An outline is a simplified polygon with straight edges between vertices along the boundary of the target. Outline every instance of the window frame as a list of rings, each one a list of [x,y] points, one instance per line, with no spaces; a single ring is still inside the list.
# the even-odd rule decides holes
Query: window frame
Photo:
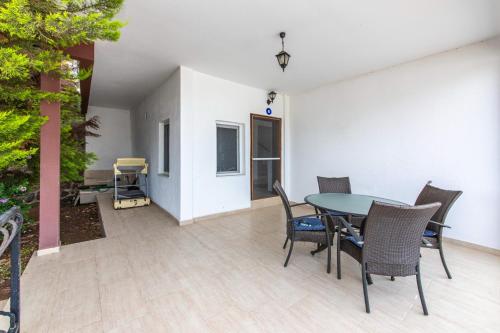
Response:
[[[217,177],[236,176],[245,175],[245,168],[244,141],[245,135],[244,124],[240,123],[224,121],[216,121],[215,134],[215,169]],[[237,150],[237,171],[223,171],[219,172],[217,167],[218,159],[218,153],[217,148],[218,144],[217,137],[217,131],[219,127],[222,128],[237,129]]]
[[[159,135],[158,146],[159,150],[158,167],[158,174],[163,176],[170,177],[170,165],[171,165],[170,161],[171,153],[170,155],[171,149],[170,145],[171,139],[171,132],[170,119],[166,119],[159,122],[159,132],[158,130]],[[168,125],[168,170],[165,170],[165,126]]]

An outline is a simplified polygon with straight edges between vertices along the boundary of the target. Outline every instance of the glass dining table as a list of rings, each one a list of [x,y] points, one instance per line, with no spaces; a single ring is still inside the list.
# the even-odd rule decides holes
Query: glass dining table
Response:
[[[399,201],[378,197],[366,195],[354,194],[332,193],[320,193],[318,194],[312,194],[305,197],[304,201],[310,205],[321,210],[328,211],[333,211],[346,214],[347,215],[368,215],[368,213],[373,201],[397,205],[407,205],[404,203]]]
[[[304,199],[306,203],[318,209],[323,212],[333,211],[338,215],[345,215],[348,221],[353,222],[350,217],[354,217],[355,220],[359,221],[359,225],[356,223],[352,223],[358,227],[359,227],[364,216],[368,215],[371,206],[374,201],[390,204],[399,205],[408,205],[399,201],[374,196],[355,194],[333,193],[308,194]],[[310,253],[313,255],[322,251],[328,247],[323,244],[318,244],[318,248]]]

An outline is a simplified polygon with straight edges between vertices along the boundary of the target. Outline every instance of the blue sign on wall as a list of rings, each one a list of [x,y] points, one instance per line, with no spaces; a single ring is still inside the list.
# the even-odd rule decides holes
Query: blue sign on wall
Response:
[[[266,114],[269,115],[273,114],[272,113],[272,109],[271,108],[267,108],[266,110]]]

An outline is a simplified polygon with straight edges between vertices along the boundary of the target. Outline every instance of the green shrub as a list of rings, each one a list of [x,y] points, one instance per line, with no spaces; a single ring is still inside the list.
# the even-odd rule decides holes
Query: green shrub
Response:
[[[12,207],[15,206],[19,206],[24,216],[25,222],[23,225],[25,227],[33,222],[28,213],[31,207],[29,204],[24,203],[23,198],[29,191],[29,183],[27,179],[19,181],[17,177],[10,176],[2,179],[0,183],[0,215]]]

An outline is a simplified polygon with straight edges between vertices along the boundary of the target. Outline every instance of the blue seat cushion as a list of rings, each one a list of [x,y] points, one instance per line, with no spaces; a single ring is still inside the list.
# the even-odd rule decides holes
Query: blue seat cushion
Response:
[[[298,218],[294,220],[293,221],[294,229],[297,231],[324,231],[325,227],[322,222],[319,218],[312,217],[308,217],[306,218]]]
[[[359,248],[362,248],[363,244],[359,244],[353,236],[347,236],[345,239],[350,241],[351,242],[356,246]],[[360,239],[363,240],[363,238],[364,237],[360,236]]]
[[[437,232],[430,230],[426,229],[428,230],[425,230],[423,236],[426,237],[435,237],[437,236]]]

